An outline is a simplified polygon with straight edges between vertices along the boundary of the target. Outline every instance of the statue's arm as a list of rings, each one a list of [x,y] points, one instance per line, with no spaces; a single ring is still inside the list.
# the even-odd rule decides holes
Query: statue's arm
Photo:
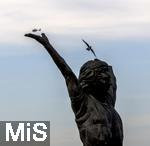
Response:
[[[78,95],[80,90],[79,89],[78,79],[77,79],[75,75],[71,69],[65,61],[54,48],[50,43],[47,37],[43,32],[41,35],[41,36],[29,33],[24,35],[27,37],[29,37],[34,39],[38,42],[43,45],[49,54],[52,58],[55,63],[61,72],[64,77],[65,78],[68,89],[68,90],[70,97],[74,97]]]

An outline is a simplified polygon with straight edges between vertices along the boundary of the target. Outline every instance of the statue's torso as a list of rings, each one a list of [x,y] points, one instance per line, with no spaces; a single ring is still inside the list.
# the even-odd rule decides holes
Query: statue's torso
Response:
[[[76,119],[76,121],[80,134],[80,135],[82,142],[87,144],[87,146],[93,144],[98,144],[102,142],[106,142],[107,144],[107,139],[111,139],[113,137],[117,137],[116,132],[112,133],[114,125],[115,127],[116,125],[115,130],[120,130],[120,129],[119,125],[117,125],[113,122],[116,121],[116,117],[119,121],[120,119],[120,118],[114,108],[106,103],[102,103],[93,97],[93,96],[82,93],[81,95],[73,100],[72,101],[72,107],[74,111]],[[118,137],[120,137],[121,131],[120,132],[118,135]]]

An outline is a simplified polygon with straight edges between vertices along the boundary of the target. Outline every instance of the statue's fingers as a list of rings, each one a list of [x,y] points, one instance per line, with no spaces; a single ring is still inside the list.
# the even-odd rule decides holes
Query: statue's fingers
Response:
[[[41,37],[41,36],[30,33],[24,35],[27,37],[31,37],[29,38],[37,39]]]
[[[44,38],[39,35],[31,34],[33,33],[29,33],[24,35],[27,37],[29,37],[36,40],[37,41],[42,44],[44,44],[45,40]]]

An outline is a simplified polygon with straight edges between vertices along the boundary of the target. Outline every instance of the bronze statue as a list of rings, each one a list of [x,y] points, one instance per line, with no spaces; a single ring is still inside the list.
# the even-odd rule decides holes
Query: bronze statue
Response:
[[[105,62],[98,59],[91,60],[87,62],[81,67],[80,72],[79,78],[78,79],[71,69],[62,57],[58,53],[53,47],[50,43],[46,35],[42,32],[41,36],[29,33],[24,35],[34,39],[43,45],[50,55],[61,72],[65,79],[69,94],[71,100],[71,104],[73,111],[75,115],[76,123],[79,130],[80,138],[84,146],[123,146],[123,130],[121,118],[115,109],[116,93],[116,79],[111,66]]]

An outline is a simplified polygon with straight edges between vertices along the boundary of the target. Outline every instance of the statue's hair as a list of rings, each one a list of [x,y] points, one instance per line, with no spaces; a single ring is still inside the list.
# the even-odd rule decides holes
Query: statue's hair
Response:
[[[98,59],[94,59],[96,60],[90,60],[88,61],[84,64],[82,66],[80,70],[80,75],[83,71],[84,73],[84,69],[85,70],[88,68],[92,69],[97,68],[104,66],[108,66],[109,65],[105,62]]]
[[[109,104],[113,105],[114,106],[115,106],[116,96],[116,88],[117,90],[116,78],[113,72],[112,66],[110,66],[105,62],[98,59],[94,59],[96,60],[92,60],[88,61],[84,64],[83,65],[80,70],[79,79],[80,79],[81,74],[85,72],[87,70],[91,70],[100,69],[104,67],[107,67],[108,69],[108,70],[110,77],[110,85],[108,91],[107,89],[108,99]]]

